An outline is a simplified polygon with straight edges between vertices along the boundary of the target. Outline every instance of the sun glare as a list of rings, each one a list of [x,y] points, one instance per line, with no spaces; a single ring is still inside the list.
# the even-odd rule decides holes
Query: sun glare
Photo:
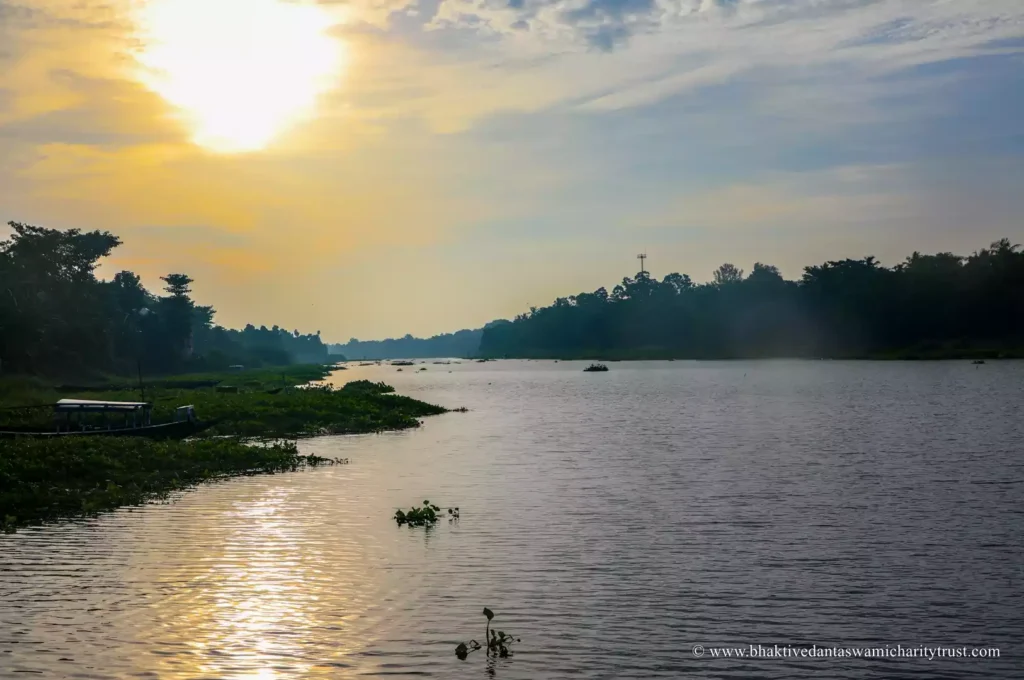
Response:
[[[342,43],[326,33],[332,22],[329,13],[318,6],[283,0],[150,0],[140,7],[138,19],[141,47],[138,55],[144,83],[178,110],[193,133],[194,143],[225,154],[261,150],[279,133],[312,114],[318,96],[333,86],[339,76],[344,56]]]

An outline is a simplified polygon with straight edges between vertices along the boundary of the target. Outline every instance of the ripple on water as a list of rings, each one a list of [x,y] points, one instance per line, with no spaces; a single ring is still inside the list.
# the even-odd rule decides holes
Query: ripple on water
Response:
[[[501,362],[449,366],[450,372],[397,373],[375,366],[349,369],[342,379],[387,379],[403,393],[471,411],[429,419],[419,431],[370,436],[321,438],[302,443],[306,450],[353,460],[350,465],[212,484],[159,504],[0,537],[0,677],[139,678],[282,678],[380,676],[479,678],[489,665],[479,653],[460,663],[452,653],[457,642],[484,635],[482,606],[496,610],[498,627],[523,637],[513,658],[496,662],[493,675],[508,679],[699,677],[735,678],[1020,677],[1024,608],[1024,469],[1023,364],[1010,362],[985,372],[956,363],[753,362],[749,363],[617,363],[607,375],[585,375],[575,363]],[[1002,658],[986,660],[695,660],[689,650],[695,645],[981,646],[1001,648]],[[424,499],[462,507],[462,520],[427,531],[395,527],[390,513]]]

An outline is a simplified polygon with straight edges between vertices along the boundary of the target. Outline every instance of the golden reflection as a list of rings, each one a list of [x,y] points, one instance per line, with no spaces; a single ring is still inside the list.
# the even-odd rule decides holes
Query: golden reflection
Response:
[[[202,552],[216,544],[218,554],[203,556],[204,566],[192,575],[189,587],[180,593],[184,600],[176,603],[171,637],[181,640],[193,650],[193,675],[239,680],[277,680],[329,675],[331,669],[318,663],[351,654],[356,648],[344,633],[339,610],[359,615],[358,598],[352,596],[360,590],[335,571],[325,573],[323,566],[330,562],[321,549],[326,537],[316,537],[319,526],[294,521],[302,500],[288,490],[274,489],[256,499],[238,502],[211,517],[210,531],[218,535]],[[167,669],[160,677],[178,677],[179,669]],[[332,600],[329,610],[325,598]]]
[[[194,142],[208,149],[223,153],[254,151],[266,147],[275,136],[312,113],[318,96],[333,86],[340,74],[344,58],[344,45],[326,33],[332,22],[329,12],[318,5],[282,0],[149,0],[140,6],[137,19],[141,47],[137,57],[142,66],[141,81],[178,110],[193,133]]]

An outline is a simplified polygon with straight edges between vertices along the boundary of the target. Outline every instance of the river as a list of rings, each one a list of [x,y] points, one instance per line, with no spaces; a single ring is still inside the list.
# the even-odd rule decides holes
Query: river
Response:
[[[414,432],[304,440],[303,450],[351,461],[346,465],[222,482],[177,495],[172,501],[0,536],[0,677],[109,678],[349,678],[369,676],[537,680],[569,678],[1020,678],[1024,671],[1024,362],[881,363],[820,361],[611,363],[609,373],[583,373],[583,362],[504,362],[353,367],[331,380],[384,379],[404,394],[469,411],[429,418]],[[712,647],[981,647],[1000,649],[999,658],[713,658]],[[495,627],[520,637],[511,658],[490,660],[480,651],[458,661],[454,646],[485,634],[484,606],[495,611]],[[460,508],[461,519],[426,530],[395,526],[393,512],[426,500]]]

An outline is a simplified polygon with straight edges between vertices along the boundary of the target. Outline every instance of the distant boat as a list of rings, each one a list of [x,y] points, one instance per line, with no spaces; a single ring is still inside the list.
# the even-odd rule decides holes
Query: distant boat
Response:
[[[609,370],[608,367],[602,364],[592,364],[583,370],[586,372],[606,372]]]
[[[128,436],[158,439],[182,439],[202,431],[214,425],[217,421],[199,421],[195,415],[194,407],[190,405],[177,407],[174,422],[153,425],[150,420],[152,404],[144,402],[122,402],[70,399],[62,399],[53,406],[57,421],[56,431],[41,431],[24,428],[17,428],[0,431],[0,439],[7,439],[24,437],[37,438],[96,436]],[[117,426],[109,420],[111,415],[123,415],[123,423]],[[85,417],[90,415],[103,417],[100,424],[86,422]]]
[[[971,362],[973,363],[971,364],[978,365],[982,365],[986,363],[984,360],[975,360]]]

